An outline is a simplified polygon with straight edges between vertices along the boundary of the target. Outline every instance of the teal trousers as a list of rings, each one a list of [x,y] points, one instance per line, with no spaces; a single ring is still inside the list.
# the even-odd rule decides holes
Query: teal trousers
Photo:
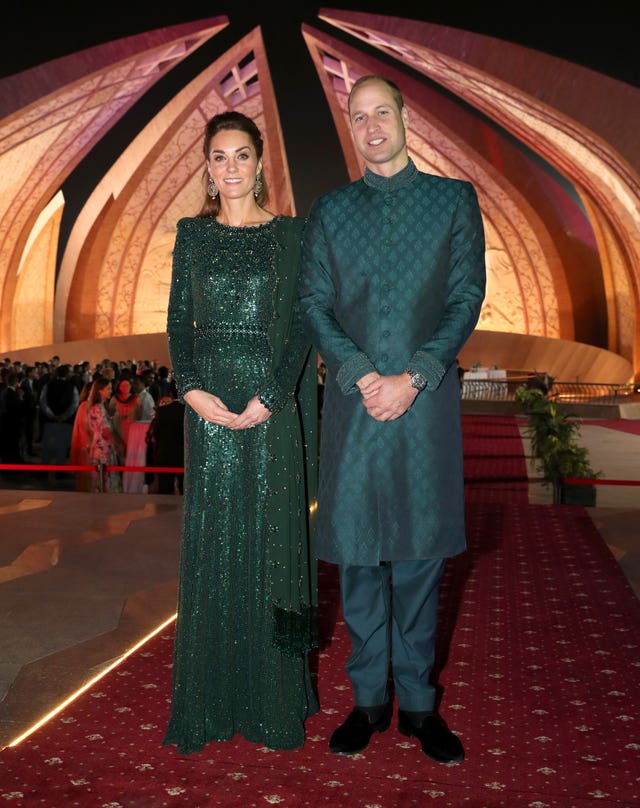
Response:
[[[430,711],[435,709],[435,686],[429,681],[434,662],[439,586],[447,559],[382,562],[379,566],[340,566],[342,610],[353,648],[345,668],[352,684],[355,706],[372,707],[386,704],[390,699],[388,682],[391,669],[399,709],[406,711]]]

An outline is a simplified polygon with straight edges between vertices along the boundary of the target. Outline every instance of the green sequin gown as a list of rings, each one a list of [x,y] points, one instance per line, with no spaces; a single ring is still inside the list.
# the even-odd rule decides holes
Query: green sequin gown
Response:
[[[313,554],[310,548],[309,506],[315,493],[317,424],[315,364],[296,304],[296,273],[304,220],[279,216],[261,226],[240,228],[221,225],[212,217],[181,219],[177,229],[167,323],[170,357],[181,395],[199,388],[217,394],[231,410],[239,413],[254,394],[273,412],[269,420],[256,428],[234,431],[205,421],[187,406],[185,416],[185,456],[184,509],[170,718],[164,741],[184,753],[197,751],[210,741],[227,741],[238,733],[250,741],[276,749],[292,749],[304,744],[304,720],[319,709],[308,669],[308,650],[315,645],[313,615],[317,603]]]

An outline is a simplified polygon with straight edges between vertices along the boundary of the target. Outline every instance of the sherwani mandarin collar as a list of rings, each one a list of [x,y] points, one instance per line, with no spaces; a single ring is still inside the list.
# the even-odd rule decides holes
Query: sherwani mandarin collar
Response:
[[[371,171],[366,167],[363,177],[365,184],[378,191],[387,193],[396,191],[406,186],[418,175],[418,171],[413,161],[409,158],[407,165],[397,173],[389,177],[383,176]]]

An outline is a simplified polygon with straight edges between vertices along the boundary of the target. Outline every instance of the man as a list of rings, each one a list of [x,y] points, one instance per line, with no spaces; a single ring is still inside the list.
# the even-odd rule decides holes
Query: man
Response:
[[[155,402],[151,394],[148,389],[148,384],[150,381],[149,374],[145,372],[139,375],[135,375],[132,380],[133,391],[140,397],[141,407],[140,416],[139,421],[151,421],[154,414]]]
[[[171,381],[169,378],[169,368],[165,365],[161,365],[157,371],[156,378],[149,384],[149,391],[154,399],[156,406],[159,404],[160,399],[171,396]]]
[[[79,405],[79,392],[71,377],[71,365],[57,363],[52,370],[49,377],[40,394],[39,404],[40,408],[42,428],[41,450],[43,463],[51,464],[65,464],[68,459],[75,415]],[[54,360],[58,359],[57,355]]]
[[[469,183],[420,173],[409,157],[405,137],[408,116],[398,87],[382,76],[364,76],[354,84],[348,101],[353,140],[366,165],[363,178],[316,200],[306,225],[302,261],[300,299],[307,326],[327,368],[322,419],[319,502],[316,540],[318,557],[340,565],[341,600],[353,650],[347,664],[356,706],[329,740],[333,753],[354,754],[366,748],[373,734],[388,729],[392,714],[392,699],[387,686],[390,663],[399,711],[399,732],[418,738],[426,755],[442,763],[463,761],[463,745],[438,714],[431,675],[434,659],[439,585],[447,558],[465,550],[463,468],[459,386],[455,358],[477,323],[485,291],[484,232],[475,190]]]
[[[23,414],[23,393],[20,387],[20,375],[13,370],[7,375],[5,387],[0,391],[0,461],[7,464],[18,464],[24,462],[20,445],[20,440],[22,432]],[[8,477],[13,477],[12,473],[7,473]]]
[[[170,396],[163,397],[160,401],[150,426],[150,439],[152,443],[152,465],[160,467],[184,467],[184,426],[185,404],[177,397],[177,391],[172,386]],[[183,473],[159,472],[157,476],[157,494],[173,494],[177,491],[183,494]]]
[[[13,369],[10,357],[5,357],[2,362],[0,366],[0,392],[6,388],[9,374],[11,373]]]
[[[36,375],[36,370],[35,366],[25,366],[23,377],[20,382],[20,387],[23,392],[23,414],[24,420],[23,425],[25,440],[25,448],[26,454],[32,457],[34,456],[34,434],[35,422],[37,411],[37,401],[35,393]]]

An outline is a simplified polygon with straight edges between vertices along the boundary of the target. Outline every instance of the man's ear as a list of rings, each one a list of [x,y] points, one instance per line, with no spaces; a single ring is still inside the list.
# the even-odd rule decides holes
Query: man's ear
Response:
[[[406,106],[403,106],[401,112],[401,117],[404,127],[407,128],[409,127],[409,115]]]

